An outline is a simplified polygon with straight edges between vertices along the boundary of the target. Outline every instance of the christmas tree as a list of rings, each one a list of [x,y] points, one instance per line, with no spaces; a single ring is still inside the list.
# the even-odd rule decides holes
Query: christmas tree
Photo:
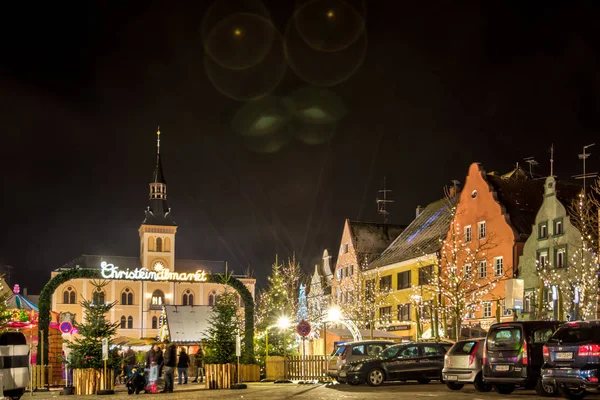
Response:
[[[237,296],[230,291],[226,290],[218,297],[217,302],[211,313],[209,321],[209,327],[207,331],[209,337],[205,347],[205,362],[209,364],[219,364],[234,363],[236,360],[236,333],[239,332],[239,324],[237,312]]]
[[[80,323],[75,322],[75,328],[80,332],[68,346],[71,351],[68,362],[69,368],[74,369],[87,368],[102,369],[104,365],[102,358],[102,339],[107,338],[110,346],[112,338],[116,333],[119,323],[111,323],[106,320],[106,315],[116,304],[116,302],[110,303],[101,302],[104,296],[98,295],[103,293],[103,288],[107,283],[106,281],[98,282],[92,281],[92,284],[95,286],[93,300],[88,300],[84,299],[81,303],[85,314],[84,321]],[[119,362],[114,353],[109,353],[109,358],[106,365],[111,368]]]

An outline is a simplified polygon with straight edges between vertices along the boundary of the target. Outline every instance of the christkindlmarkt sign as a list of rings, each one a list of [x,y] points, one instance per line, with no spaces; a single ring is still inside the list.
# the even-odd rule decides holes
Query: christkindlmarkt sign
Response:
[[[198,270],[192,273],[180,272],[182,273],[172,272],[167,268],[155,269],[154,271],[143,268],[137,268],[133,270],[128,269],[122,270],[116,265],[102,261],[101,264],[101,274],[103,278],[108,279],[139,280],[166,281],[182,281],[203,282],[207,281],[207,273],[203,270]]]

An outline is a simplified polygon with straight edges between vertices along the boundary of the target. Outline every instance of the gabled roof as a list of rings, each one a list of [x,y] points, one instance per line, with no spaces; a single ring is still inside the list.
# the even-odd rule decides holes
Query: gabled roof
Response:
[[[55,271],[75,268],[88,269],[99,269],[102,261],[113,264],[121,269],[130,269],[141,268],[141,261],[139,257],[110,256],[104,255],[82,255],[65,264]],[[225,273],[225,261],[219,261],[195,260],[185,259],[175,259],[175,272],[194,272],[198,270],[204,270],[208,273]],[[241,275],[235,275],[237,278]]]
[[[353,244],[359,263],[365,261],[368,263],[378,256],[403,232],[406,227],[405,225],[392,225],[388,224],[354,221],[348,220],[348,223]]]
[[[530,179],[524,171],[518,167],[513,172],[500,176],[487,173],[486,178],[496,194],[498,200],[505,209],[510,219],[511,225],[514,227],[521,237],[526,239],[532,232],[532,227],[535,223],[535,217],[543,202],[543,180]]]
[[[441,247],[441,242],[446,236],[450,226],[452,215],[450,207],[452,205],[448,199],[442,199],[428,205],[413,221],[376,260],[371,263],[368,268],[376,268],[385,266],[431,254],[438,252]]]

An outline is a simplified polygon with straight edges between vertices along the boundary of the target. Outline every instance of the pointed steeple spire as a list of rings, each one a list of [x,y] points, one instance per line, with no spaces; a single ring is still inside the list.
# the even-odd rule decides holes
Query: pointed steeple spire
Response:
[[[146,217],[143,224],[158,225],[175,225],[175,222],[171,219],[170,209],[167,203],[167,185],[163,174],[160,153],[160,137],[161,133],[159,127],[156,134],[157,138],[156,163],[154,170],[152,179],[149,185],[150,189],[149,194],[149,205],[146,211]]]
[[[165,181],[162,169],[161,157],[160,156],[160,127],[158,127],[157,134],[157,143],[156,160],[156,164],[153,175],[152,183],[161,183],[166,185],[166,181]]]

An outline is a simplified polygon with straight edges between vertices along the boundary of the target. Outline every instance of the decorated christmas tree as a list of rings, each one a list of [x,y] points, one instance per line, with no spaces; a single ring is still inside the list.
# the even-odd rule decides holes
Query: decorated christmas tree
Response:
[[[82,299],[81,305],[84,309],[85,316],[83,322],[75,323],[75,327],[79,332],[68,345],[71,351],[67,361],[70,369],[92,368],[97,369],[103,368],[104,364],[102,357],[102,339],[107,338],[110,346],[112,338],[116,333],[119,324],[107,321],[106,316],[109,311],[115,306],[116,302],[110,303],[106,303],[102,301],[104,296],[100,295],[107,283],[106,281],[99,282],[93,281],[91,283],[95,286],[93,300]],[[109,353],[109,358],[106,365],[111,368],[119,362],[114,353]]]
[[[209,364],[219,364],[234,363],[236,360],[236,333],[239,332],[239,324],[237,312],[237,296],[232,292],[227,290],[219,295],[216,304],[211,313],[209,321],[209,327],[207,331],[209,337],[205,347],[205,362]]]

